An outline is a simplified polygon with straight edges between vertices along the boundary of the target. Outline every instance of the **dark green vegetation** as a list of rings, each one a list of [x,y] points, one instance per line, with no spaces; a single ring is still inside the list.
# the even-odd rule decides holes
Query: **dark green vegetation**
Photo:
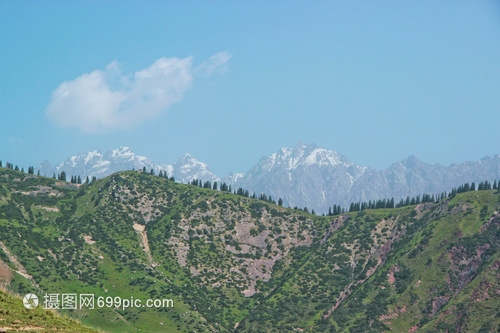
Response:
[[[92,293],[96,295],[140,299],[173,299],[174,308],[104,308],[100,310],[67,310],[62,313],[107,331],[131,332],[140,327],[143,332],[233,331],[252,332],[282,331],[372,332],[417,330],[421,332],[450,331],[496,332],[500,327],[499,309],[500,299],[499,269],[500,265],[500,197],[497,190],[468,191],[437,202],[390,209],[371,209],[334,216],[322,217],[288,209],[255,199],[191,185],[178,184],[170,180],[139,172],[122,172],[88,184],[78,185],[0,168],[0,257],[15,273],[4,284],[17,293]]]

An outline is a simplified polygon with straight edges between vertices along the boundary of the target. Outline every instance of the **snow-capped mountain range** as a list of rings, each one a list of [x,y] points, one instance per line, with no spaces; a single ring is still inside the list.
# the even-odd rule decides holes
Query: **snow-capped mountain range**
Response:
[[[381,171],[357,165],[339,153],[321,148],[313,144],[307,145],[299,144],[292,149],[283,148],[270,156],[262,158],[258,164],[236,181],[233,187],[242,187],[256,193],[263,192],[275,198],[281,197],[286,205],[303,207],[307,207],[323,214],[334,204],[348,207],[351,202],[374,200],[394,197],[397,200],[426,193],[437,194],[468,182],[494,181],[500,179],[500,155],[485,157],[479,161],[454,164],[447,167],[437,164],[427,164],[412,156],[393,164],[388,168]]]
[[[130,170],[140,170],[145,167],[149,172],[152,168],[157,175],[160,170],[166,172],[169,177],[173,176],[177,181],[185,183],[193,179],[200,179],[214,181],[221,181],[218,177],[212,173],[206,164],[197,160],[187,153],[178,161],[172,165],[166,164],[156,164],[150,159],[146,157],[137,155],[131,151],[130,147],[121,147],[114,150],[110,150],[105,153],[98,151],[93,151],[79,154],[71,157],[53,167],[46,160],[39,166],[40,174],[50,176],[55,173],[58,174],[64,171],[69,176],[78,175],[85,179],[88,175],[89,179],[93,177],[102,178],[119,171]]]
[[[156,164],[150,159],[135,154],[127,147],[123,147],[103,153],[94,151],[73,156],[52,168],[48,162],[42,163],[39,168],[41,174],[49,176],[65,171],[68,176],[80,175],[84,180],[86,176],[101,178],[118,171],[147,168],[148,172],[151,168],[157,173],[161,170],[167,173],[169,177],[174,176],[177,181],[185,183],[195,179],[223,182],[232,185],[233,190],[241,187],[257,194],[264,193],[276,199],[282,198],[285,206],[309,207],[319,213],[327,212],[329,207],[335,204],[347,207],[352,202],[374,200],[393,197],[397,200],[426,193],[439,193],[468,182],[500,179],[500,155],[484,158],[476,162],[466,162],[445,167],[439,164],[427,164],[412,156],[393,164],[383,171],[357,165],[337,152],[318,147],[313,144],[307,145],[300,143],[293,148],[281,148],[278,152],[263,158],[251,169],[245,173],[232,173],[222,178],[211,172],[208,165],[187,154],[173,164]]]

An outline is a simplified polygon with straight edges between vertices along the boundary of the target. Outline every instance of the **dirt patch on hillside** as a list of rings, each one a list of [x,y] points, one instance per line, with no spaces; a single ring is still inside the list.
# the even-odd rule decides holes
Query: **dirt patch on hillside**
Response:
[[[84,239],[86,243],[91,245],[95,243],[97,242],[92,240],[92,236],[84,236]]]
[[[148,260],[152,266],[158,266],[158,264],[154,262],[150,249],[148,240],[147,233],[145,230],[145,225],[137,224],[137,223],[133,225],[134,230],[137,232],[140,237],[140,241],[143,251],[146,253]]]
[[[2,249],[9,259],[10,262],[13,263],[16,269],[15,272],[16,272],[22,276],[30,280],[38,287],[34,281],[32,276],[28,274],[27,270],[24,267],[18,260],[16,256],[10,252],[4,244],[4,243],[0,241],[0,249]]]
[[[42,206],[38,205],[34,207],[36,208],[52,212],[58,212],[60,211],[58,207],[54,207]]]

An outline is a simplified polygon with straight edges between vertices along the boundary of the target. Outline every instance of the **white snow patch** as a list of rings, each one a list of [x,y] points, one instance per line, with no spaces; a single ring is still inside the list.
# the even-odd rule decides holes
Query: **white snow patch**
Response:
[[[102,158],[103,156],[99,151],[95,150],[90,152],[86,155],[85,161],[85,165],[87,165],[89,161],[96,157],[96,156],[100,156]]]

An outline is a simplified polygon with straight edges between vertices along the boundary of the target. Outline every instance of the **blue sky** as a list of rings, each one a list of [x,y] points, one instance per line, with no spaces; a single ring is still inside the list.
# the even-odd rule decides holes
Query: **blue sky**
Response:
[[[173,163],[187,152],[211,166],[212,171],[221,176],[231,172],[246,172],[263,156],[273,153],[281,147],[292,147],[300,141],[340,152],[358,164],[381,169],[412,154],[429,163],[449,164],[500,153],[500,3],[496,1],[168,1],[0,1],[0,159],[24,166],[37,165],[46,158],[54,164],[80,152],[129,146],[138,154],[148,156],[158,163]]]

